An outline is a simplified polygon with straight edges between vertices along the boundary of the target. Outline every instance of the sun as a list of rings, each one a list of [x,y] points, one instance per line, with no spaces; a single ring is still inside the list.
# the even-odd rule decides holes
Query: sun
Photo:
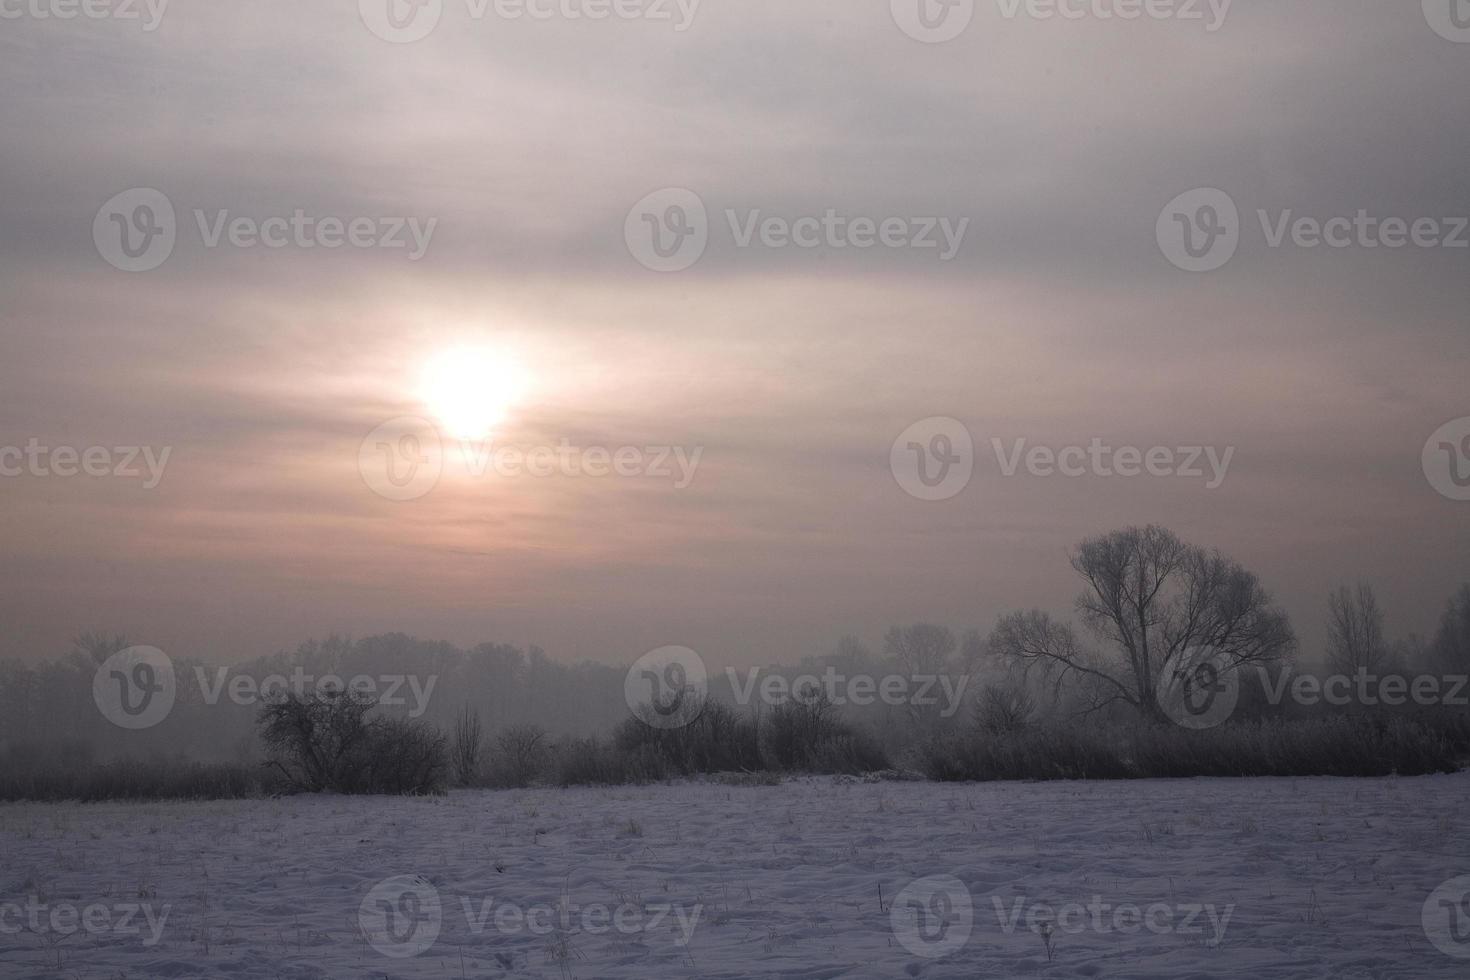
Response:
[[[520,361],[506,352],[480,347],[455,347],[438,352],[424,363],[420,379],[420,396],[448,436],[455,439],[474,440],[484,439],[503,422],[511,410],[524,396],[530,385],[530,375]]]

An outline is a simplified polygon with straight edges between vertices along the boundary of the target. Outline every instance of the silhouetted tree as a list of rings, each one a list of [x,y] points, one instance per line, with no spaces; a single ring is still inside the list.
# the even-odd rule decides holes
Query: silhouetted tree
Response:
[[[1088,586],[1075,603],[1086,628],[1104,644],[1101,650],[1083,646],[1070,627],[1037,610],[1003,615],[990,638],[991,651],[1005,663],[1042,671],[1060,691],[1066,682],[1075,682],[1095,709],[1114,703],[1128,704],[1146,716],[1159,717],[1158,691],[1171,656],[1201,649],[1214,650],[1215,668],[1223,674],[1248,664],[1269,663],[1292,653],[1296,642],[1285,613],[1276,608],[1254,574],[1220,553],[1189,545],[1161,526],[1125,529],[1083,541],[1070,564]]]
[[[1327,658],[1329,668],[1334,672],[1351,676],[1361,670],[1370,674],[1380,674],[1388,663],[1390,653],[1384,638],[1384,617],[1372,586],[1361,582],[1353,589],[1343,585],[1329,595],[1329,614],[1327,630]]]

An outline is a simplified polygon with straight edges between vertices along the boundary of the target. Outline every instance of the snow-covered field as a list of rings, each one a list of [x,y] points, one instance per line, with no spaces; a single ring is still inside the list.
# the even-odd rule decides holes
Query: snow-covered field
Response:
[[[1470,874],[1470,774],[1402,780],[1242,780],[960,785],[809,779],[769,787],[704,784],[588,790],[457,792],[439,799],[321,798],[194,804],[0,805],[0,975],[7,978],[624,977],[1168,977],[1466,977],[1470,958],[1470,909],[1457,876]]]

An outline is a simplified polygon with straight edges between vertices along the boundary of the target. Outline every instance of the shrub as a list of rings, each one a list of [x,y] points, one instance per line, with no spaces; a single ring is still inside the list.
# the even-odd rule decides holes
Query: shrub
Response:
[[[440,732],[425,723],[394,718],[367,718],[377,700],[357,692],[330,691],[305,694],[288,693],[262,706],[258,718],[261,738],[267,749],[267,762],[295,787],[305,790],[357,793],[421,794],[441,791],[449,769],[446,740]]]
[[[518,725],[502,730],[495,739],[495,751],[490,760],[482,784],[492,788],[524,788],[541,778],[548,768],[550,754],[546,743],[547,733],[537,725]]]
[[[174,760],[155,759],[147,761],[124,760],[101,765],[89,765],[71,768],[37,767],[6,769],[0,777],[0,801],[72,801],[89,802],[110,801],[237,799],[270,796],[289,791],[290,787],[278,774],[262,767],[237,764],[204,764]]]
[[[1388,716],[1331,716],[1297,720],[1243,721],[1197,732],[1168,725],[1080,726],[1064,729],[1047,728],[997,734],[982,731],[929,742],[920,752],[919,767],[929,778],[940,780],[1151,778],[1215,776],[1361,776],[1410,775],[1454,771],[1464,743],[1456,743],[1462,723],[1457,720],[1417,720]]]
[[[995,735],[1024,731],[1031,726],[1036,710],[1036,701],[1023,686],[1013,684],[1001,686],[991,685],[986,687],[980,700],[975,709],[976,726],[984,733]]]
[[[596,737],[565,740],[557,746],[553,766],[554,779],[558,786],[595,785],[615,785],[656,782],[666,778],[669,774],[652,748],[644,746],[631,750],[617,748],[615,744]]]
[[[734,709],[720,702],[706,699],[687,699],[678,727],[664,727],[668,722],[654,723],[646,708],[643,716],[626,719],[614,732],[614,744],[619,751],[635,756],[645,755],[657,760],[661,768],[679,775],[728,771],[748,771],[761,768],[761,755],[756,727],[751,720],[739,716]]]
[[[472,785],[480,775],[480,758],[483,745],[483,729],[478,715],[466,704],[455,718],[451,754],[455,784],[462,787]]]

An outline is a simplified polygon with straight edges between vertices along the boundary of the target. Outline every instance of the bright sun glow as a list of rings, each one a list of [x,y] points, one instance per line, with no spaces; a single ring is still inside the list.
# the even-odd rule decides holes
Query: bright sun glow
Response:
[[[478,440],[487,437],[524,395],[530,383],[529,374],[520,362],[506,353],[489,349],[461,347],[442,351],[427,362],[422,372],[420,395],[450,438]]]

